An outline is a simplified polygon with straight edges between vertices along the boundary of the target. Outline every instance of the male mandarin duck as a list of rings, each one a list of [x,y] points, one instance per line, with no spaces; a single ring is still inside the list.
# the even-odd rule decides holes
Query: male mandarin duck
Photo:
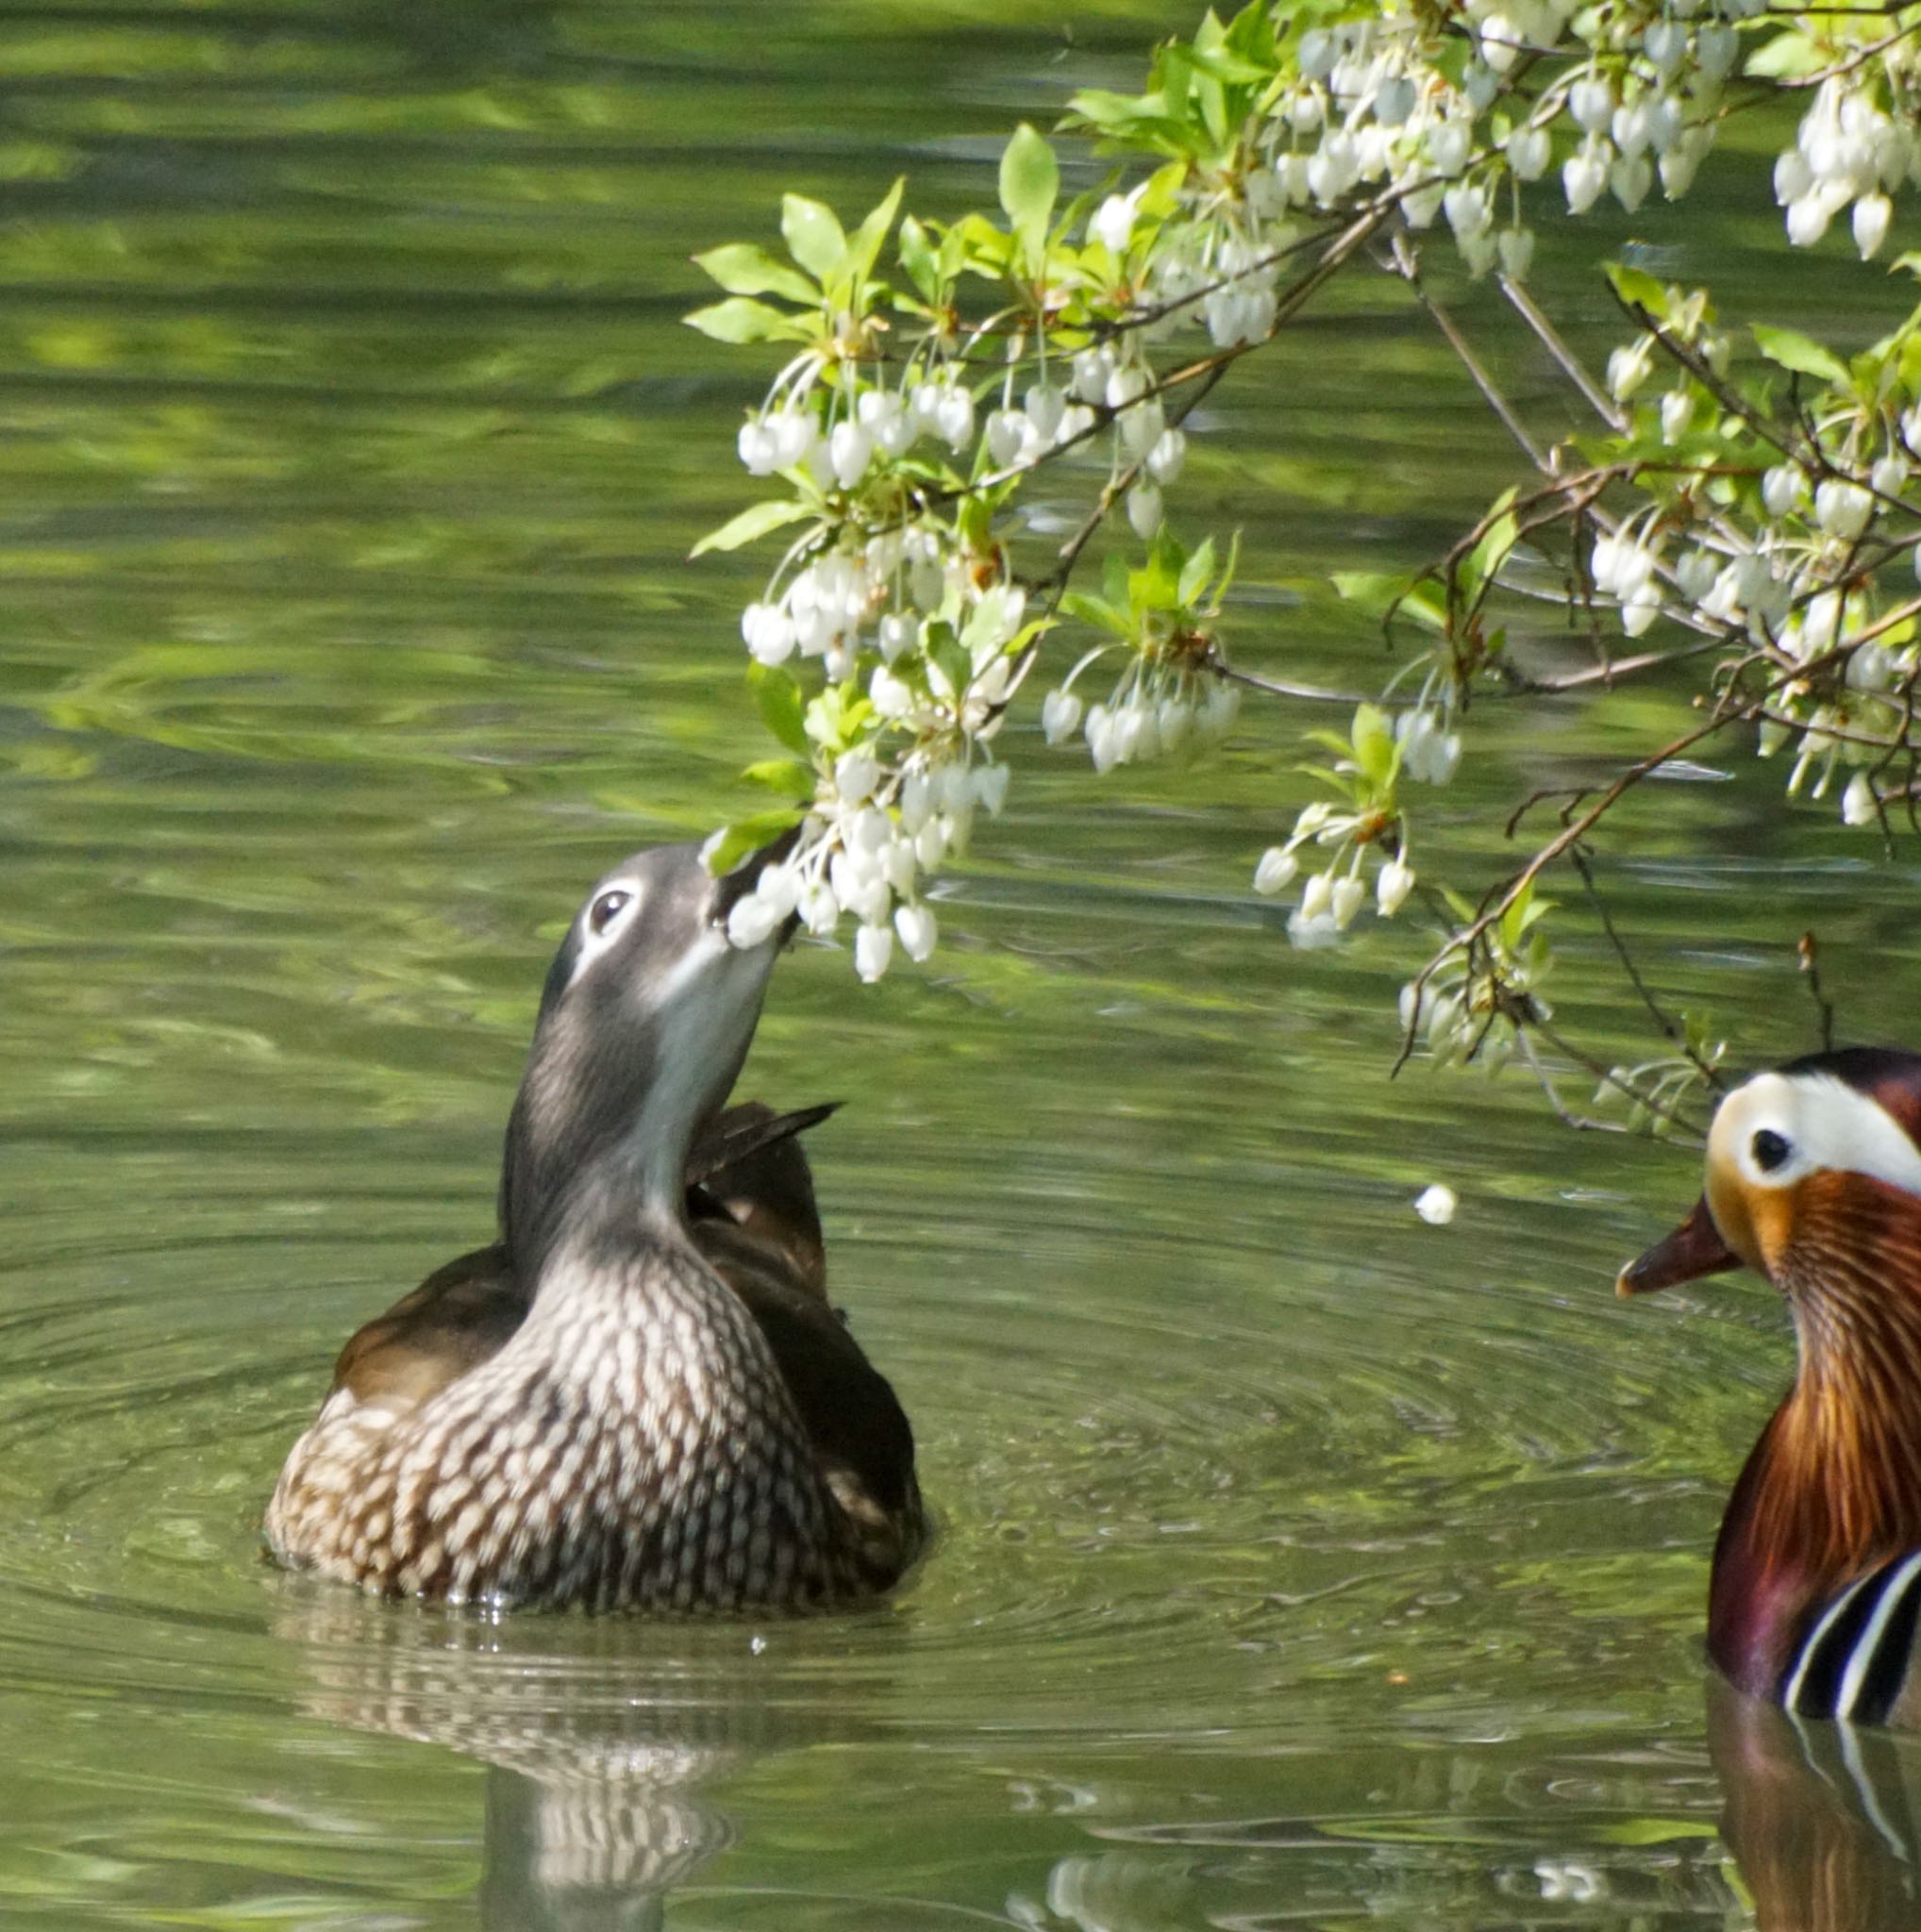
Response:
[[[1787,1299],[1799,1343],[1796,1379],[1746,1461],[1725,1515],[1713,1557],[1708,1642],[1712,1662],[1741,1690],[1806,1715],[1921,1726],[1921,1672],[1915,1669],[1921,1606],[1921,1054],[1860,1047],[1813,1055],[1750,1080],[1721,1103],[1709,1135],[1704,1196],[1678,1229],[1621,1272],[1621,1293],[1649,1291],[1746,1264],[1763,1274]]]
[[[863,1598],[893,1584],[916,1554],[926,1534],[907,1417],[827,1301],[820,1231],[807,1162],[793,1136],[831,1109],[779,1116],[758,1105],[718,1111],[746,1056],[781,933],[745,949],[727,938],[726,917],[768,854],[716,881],[693,845],[638,853],[598,881],[572,924],[548,976],[502,1160],[499,1241],[451,1262],[347,1341],[321,1412],[289,1455],[265,1517],[268,1544],[280,1561],[385,1593],[493,1603],[678,1608],[791,1607]]]

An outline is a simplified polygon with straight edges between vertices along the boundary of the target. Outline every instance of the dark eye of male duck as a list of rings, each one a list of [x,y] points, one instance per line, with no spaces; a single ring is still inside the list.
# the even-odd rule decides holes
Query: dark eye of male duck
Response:
[[[1722,1102],[1711,1129],[1703,1196],[1680,1227],[1621,1272],[1620,1292],[1644,1292],[1747,1264],[1784,1294],[1796,1324],[1799,1357],[1796,1380],[1749,1457],[1725,1514],[1713,1559],[1708,1646],[1713,1661],[1741,1690],[1806,1715],[1921,1726],[1921,1672],[1915,1669],[1921,1606],[1921,1055],[1885,1049],[1849,1049],[1812,1056],[1750,1080]]]
[[[267,1541],[279,1560],[382,1592],[494,1603],[691,1608],[792,1607],[859,1599],[890,1586],[918,1553],[925,1532],[908,1419],[827,1299],[825,1262],[809,1167],[794,1136],[831,1108],[781,1116],[758,1104],[719,1110],[747,1054],[780,936],[743,950],[726,937],[727,910],[758,873],[756,861],[717,881],[692,845],[638,853],[594,886],[550,970],[502,1161],[499,1241],[452,1261],[347,1341],[321,1413],[291,1451],[266,1515]]]

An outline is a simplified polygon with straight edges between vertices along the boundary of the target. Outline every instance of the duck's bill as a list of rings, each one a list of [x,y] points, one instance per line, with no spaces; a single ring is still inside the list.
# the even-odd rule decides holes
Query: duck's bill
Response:
[[[1621,1270],[1616,1280],[1617,1294],[1628,1296],[1656,1291],[1685,1282],[1739,1268],[1744,1264],[1718,1233],[1704,1195],[1678,1228]]]

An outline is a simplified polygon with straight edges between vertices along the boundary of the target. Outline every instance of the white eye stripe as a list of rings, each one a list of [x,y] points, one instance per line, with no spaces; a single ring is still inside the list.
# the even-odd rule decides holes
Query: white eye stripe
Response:
[[[1747,1185],[1761,1191],[1789,1187],[1817,1170],[1855,1173],[1877,1178],[1913,1194],[1921,1195],[1921,1152],[1900,1125],[1874,1100],[1829,1074],[1761,1074],[1729,1096],[1717,1113],[1710,1137],[1710,1162],[1738,1175]]]
[[[568,984],[573,985],[591,965],[620,939],[643,909],[644,895],[640,879],[621,876],[599,885],[577,919],[578,944]]]

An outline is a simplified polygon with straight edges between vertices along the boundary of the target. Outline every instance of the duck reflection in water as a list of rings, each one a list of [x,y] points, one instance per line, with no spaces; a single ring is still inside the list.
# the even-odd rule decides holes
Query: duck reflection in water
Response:
[[[825,1660],[819,1677],[763,1652],[753,1624],[738,1619],[653,1621],[581,1616],[498,1618],[430,1605],[383,1604],[296,1575],[277,1579],[274,1630],[297,1649],[306,1713],[327,1724],[441,1747],[488,1764],[476,1918],[487,1932],[658,1932],[669,1896],[735,1840],[729,1820],[706,1788],[773,1752],[862,1743],[883,1734],[882,1717],[866,1715],[889,1692],[890,1616],[871,1616],[860,1649],[871,1669],[855,1675]],[[369,1767],[376,1784],[391,1777],[391,1765]]]
[[[788,1120],[750,1107],[716,1116],[745,1058],[782,932],[744,947],[729,941],[727,920],[774,849],[717,881],[692,845],[638,853],[600,879],[576,916],[548,976],[502,1163],[499,1241],[450,1264],[347,1341],[321,1413],[290,1453],[265,1518],[269,1547],[284,1563],[384,1593],[490,1604],[691,1609],[798,1608],[861,1600],[895,1583],[925,1538],[910,1430],[897,1400],[827,1302],[810,1180]]]
[[[1921,1739],[1874,1727],[1802,1719],[1715,1679],[1711,1685],[1708,1718],[1712,1757],[1726,1798],[1721,1830],[1753,1906],[1755,1932],[1914,1932],[1921,1916]]]

